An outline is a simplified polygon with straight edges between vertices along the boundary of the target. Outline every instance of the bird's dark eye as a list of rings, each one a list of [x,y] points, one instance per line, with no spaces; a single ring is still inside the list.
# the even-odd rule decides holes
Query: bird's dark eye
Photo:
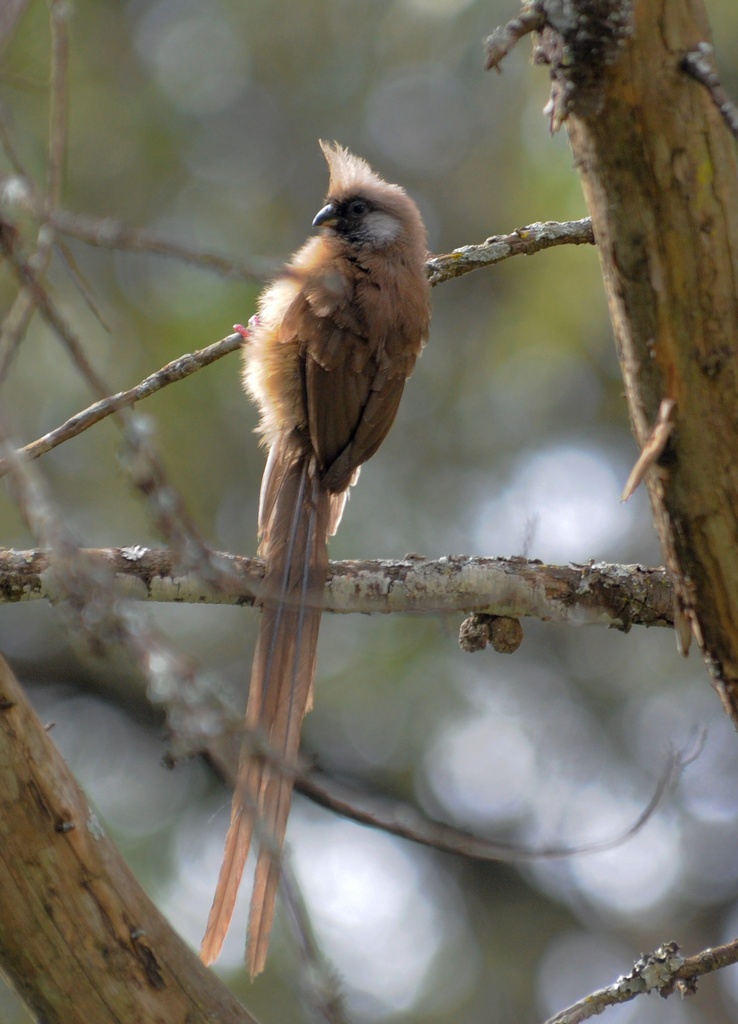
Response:
[[[367,213],[369,208],[367,203],[363,200],[357,199],[351,201],[348,207],[348,215],[353,218],[358,218],[363,216]]]

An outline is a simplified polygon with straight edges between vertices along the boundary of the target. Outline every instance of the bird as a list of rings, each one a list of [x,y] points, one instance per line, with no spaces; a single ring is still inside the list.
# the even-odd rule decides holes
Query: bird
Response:
[[[286,831],[303,718],[312,705],[322,598],[328,570],[328,539],[339,527],[350,487],[356,482],[361,465],[376,452],[394,422],[405,384],[427,340],[430,316],[426,229],[416,203],[401,186],[384,181],[366,161],[335,142],[319,142],[330,171],[326,201],[313,220],[314,233],[259,298],[244,348],[243,386],[260,411],[258,431],[268,452],[259,500],[259,553],[266,567],[259,593],[260,617],[245,717],[244,733],[223,860],[200,952],[206,965],[217,959],[228,930],[246,859],[254,838],[259,846],[249,913],[246,961],[252,978],[264,970],[280,874],[280,855]]]

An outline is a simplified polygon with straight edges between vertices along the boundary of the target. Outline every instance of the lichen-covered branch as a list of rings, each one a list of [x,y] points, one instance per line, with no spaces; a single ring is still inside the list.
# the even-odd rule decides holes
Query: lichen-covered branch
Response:
[[[476,611],[513,617],[531,616],[547,621],[602,625],[623,630],[635,625],[672,627],[673,588],[665,569],[601,563],[555,566],[520,558],[455,557],[429,560],[416,558],[394,561],[348,561],[331,563],[324,599],[324,609],[337,613],[415,613],[438,614]],[[263,563],[257,559],[214,553],[216,561],[229,569],[229,586],[224,588],[194,571],[182,570],[171,550],[132,547],[81,551],[81,556],[110,575],[117,596],[140,600],[187,603],[254,604],[263,575]],[[54,577],[48,573],[48,556],[42,551],[5,551],[0,551],[0,603],[39,599],[56,600]]]
[[[611,985],[591,993],[547,1020],[544,1024],[577,1024],[601,1013],[608,1007],[629,1001],[640,995],[655,991],[664,998],[676,991],[683,996],[693,994],[696,990],[698,979],[706,974],[738,962],[738,940],[734,940],[722,946],[708,949],[684,959],[676,942],[666,942],[653,952],[640,957],[629,972],[619,978]]]
[[[534,223],[520,228],[508,234],[491,236],[483,243],[462,246],[447,254],[430,257],[427,264],[431,285],[436,285],[476,270],[496,264],[515,255],[531,255],[555,246],[570,244],[594,244],[594,235],[590,218],[566,222],[547,221]]]

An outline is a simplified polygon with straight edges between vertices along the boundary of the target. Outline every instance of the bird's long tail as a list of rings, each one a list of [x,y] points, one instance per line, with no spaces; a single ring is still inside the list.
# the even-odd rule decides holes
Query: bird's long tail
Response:
[[[311,703],[323,590],[327,573],[327,538],[334,499],[321,483],[312,455],[291,452],[280,444],[270,457],[262,490],[260,523],[266,568],[261,601],[262,608],[246,714],[246,727],[224,856],[201,951],[201,958],[207,965],[218,957],[230,922],[241,877],[254,833],[260,845],[250,911],[247,962],[252,977],[264,970],[280,870],[279,864],[294,783],[289,769],[296,763],[302,720]]]

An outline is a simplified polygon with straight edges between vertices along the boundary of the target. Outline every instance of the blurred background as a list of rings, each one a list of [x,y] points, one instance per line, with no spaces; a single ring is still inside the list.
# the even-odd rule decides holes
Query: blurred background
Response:
[[[642,831],[610,852],[514,865],[469,863],[351,824],[296,796],[288,833],[293,866],[319,941],[339,976],[351,1022],[453,1024],[540,1020],[626,971],[639,953],[675,938],[689,954],[738,934],[738,744],[697,654],[683,661],[670,631],[620,633],[525,622],[525,643],[515,655],[462,654],[455,638],[460,621],[412,617],[325,617],[322,630],[315,709],[305,722],[303,747],[325,770],[362,788],[416,802],[427,814],[483,835],[531,845],[586,843],[625,830],[648,801],[668,753],[705,729],[704,751]],[[70,24],[69,144],[62,207],[153,231],[175,241],[273,269],[305,239],[328,182],[318,138],[337,139],[412,192],[424,214],[435,253],[537,221],[586,215],[565,133],[550,138],[544,115],[548,76],[530,65],[527,39],[505,62],[503,75],[482,72],[482,39],[516,10],[495,0],[76,0]],[[330,552],[334,558],[521,554],[553,562],[662,562],[643,489],[624,507],[618,500],[635,454],[594,247],[560,248],[436,287],[430,343],[409,385],[394,430],[362,475]],[[188,942],[199,945],[222,853],[230,795],[203,762],[194,759],[165,771],[163,726],[137,670],[121,655],[93,661],[49,606],[38,602],[0,610],[0,650],[10,660],[107,827],[149,893]],[[53,259],[50,290],[113,391],[128,388],[169,360],[222,338],[252,314],[259,287],[150,254],[105,251],[67,240],[108,329],[91,313],[63,260]],[[207,542],[217,549],[252,555],[263,456],[252,433],[257,417],[240,390],[238,356],[232,355],[141,404],[163,463]],[[120,432],[109,419],[38,462],[51,500],[81,545],[160,545],[162,541],[119,464]],[[49,15],[46,2],[32,0],[2,54],[0,109],[5,131],[27,173],[44,188],[49,111]],[[54,337],[36,317],[2,385],[2,413],[19,445],[44,433],[95,400]],[[256,618],[250,609],[171,606],[142,610],[173,650],[191,656],[219,691],[244,703]],[[264,1024],[313,1020],[294,940],[279,911],[266,973],[251,985],[242,969],[245,898],[217,970]],[[608,1012],[608,1021],[727,1023],[738,1015],[738,972],[733,968],[703,981],[694,1000],[644,998]],[[738,9],[732,0],[708,3],[724,85],[738,95]],[[9,548],[35,546],[6,488],[0,498],[0,541]],[[9,991],[0,991],[0,1018],[9,1024],[30,1020]],[[16,292],[11,274],[1,271],[0,303],[6,312]]]

